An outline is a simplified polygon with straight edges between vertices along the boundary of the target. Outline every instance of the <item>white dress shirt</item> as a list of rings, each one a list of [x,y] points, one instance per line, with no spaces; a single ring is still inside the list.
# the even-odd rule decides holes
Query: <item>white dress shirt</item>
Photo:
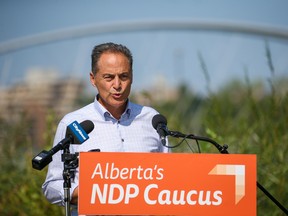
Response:
[[[159,113],[153,108],[136,104],[129,101],[126,109],[119,120],[115,119],[95,98],[94,102],[80,109],[65,115],[58,126],[54,140],[53,146],[57,145],[65,137],[67,126],[75,120],[80,123],[86,120],[91,120],[94,124],[94,130],[89,134],[89,139],[80,145],[70,145],[70,153],[83,152],[89,151],[93,149],[100,149],[101,152],[168,152],[168,149],[162,145],[158,134],[152,125],[152,117]],[[61,160],[62,150],[53,155],[53,160],[49,165],[46,179],[42,187],[43,192],[46,197],[51,203],[65,206],[64,198],[63,181],[63,163]],[[70,197],[71,197],[74,190],[78,185],[78,168],[75,173],[75,178],[71,180]]]

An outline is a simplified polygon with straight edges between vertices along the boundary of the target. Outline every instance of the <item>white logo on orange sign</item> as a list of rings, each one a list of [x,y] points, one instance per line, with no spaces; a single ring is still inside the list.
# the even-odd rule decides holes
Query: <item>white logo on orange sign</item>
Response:
[[[209,173],[209,175],[235,175],[235,204],[239,204],[238,203],[245,195],[245,165],[229,165],[217,164]]]

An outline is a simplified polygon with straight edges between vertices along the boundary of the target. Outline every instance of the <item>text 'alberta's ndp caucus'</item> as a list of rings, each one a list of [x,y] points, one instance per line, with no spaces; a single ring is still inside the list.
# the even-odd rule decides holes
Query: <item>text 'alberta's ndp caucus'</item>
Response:
[[[217,190],[213,191],[207,190],[198,190],[191,188],[189,191],[182,189],[180,184],[179,188],[174,190],[166,189],[160,189],[158,185],[155,181],[161,182],[165,177],[165,169],[154,165],[154,167],[143,168],[141,165],[131,168],[120,168],[115,165],[115,163],[107,163],[104,165],[97,163],[91,177],[96,182],[100,179],[113,180],[121,179],[122,180],[133,180],[142,181],[146,185],[142,192],[138,185],[131,183],[123,184],[115,183],[100,185],[95,182],[92,186],[91,195],[91,204],[101,203],[102,204],[116,204],[120,203],[129,204],[130,200],[142,195],[144,202],[150,205],[154,205],[158,204],[163,205],[216,205],[214,206],[221,205],[222,201],[222,190]]]

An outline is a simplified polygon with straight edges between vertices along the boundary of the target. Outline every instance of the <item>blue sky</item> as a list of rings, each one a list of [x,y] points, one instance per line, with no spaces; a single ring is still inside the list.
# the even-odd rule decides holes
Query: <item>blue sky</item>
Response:
[[[159,30],[161,31],[142,31],[100,34],[86,37],[59,41],[6,53],[0,55],[0,87],[6,87],[23,81],[26,74],[31,68],[46,68],[57,70],[61,77],[75,76],[88,82],[90,67],[90,54],[93,46],[99,43],[110,41],[118,43],[122,43],[130,48],[134,56],[134,78],[133,89],[149,89],[152,83],[157,84],[159,77],[164,77],[168,86],[174,86],[183,82],[196,92],[203,93],[206,88],[205,78],[201,68],[198,56],[200,52],[206,64],[211,80],[211,89],[216,90],[232,78],[244,79],[244,70],[248,70],[249,78],[266,80],[270,75],[265,54],[265,38],[261,36],[215,31],[186,30],[176,31]],[[84,26],[125,21],[154,20],[203,20],[262,25],[276,27],[288,30],[288,0],[261,0],[247,1],[217,0],[212,1],[196,0],[147,0],[143,1],[129,0],[114,1],[110,0],[85,0],[81,1],[71,0],[63,0],[39,1],[35,0],[17,1],[0,1],[0,45],[10,40],[37,34]],[[288,40],[267,37],[277,76],[288,76]]]

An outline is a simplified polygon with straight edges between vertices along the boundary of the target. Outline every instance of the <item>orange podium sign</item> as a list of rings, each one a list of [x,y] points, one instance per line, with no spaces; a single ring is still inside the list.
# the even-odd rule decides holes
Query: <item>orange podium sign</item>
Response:
[[[256,155],[232,154],[199,154],[177,153],[127,153],[81,152],[79,158],[79,194],[78,207],[79,215],[174,215],[221,216],[225,215],[242,216],[256,216]]]

